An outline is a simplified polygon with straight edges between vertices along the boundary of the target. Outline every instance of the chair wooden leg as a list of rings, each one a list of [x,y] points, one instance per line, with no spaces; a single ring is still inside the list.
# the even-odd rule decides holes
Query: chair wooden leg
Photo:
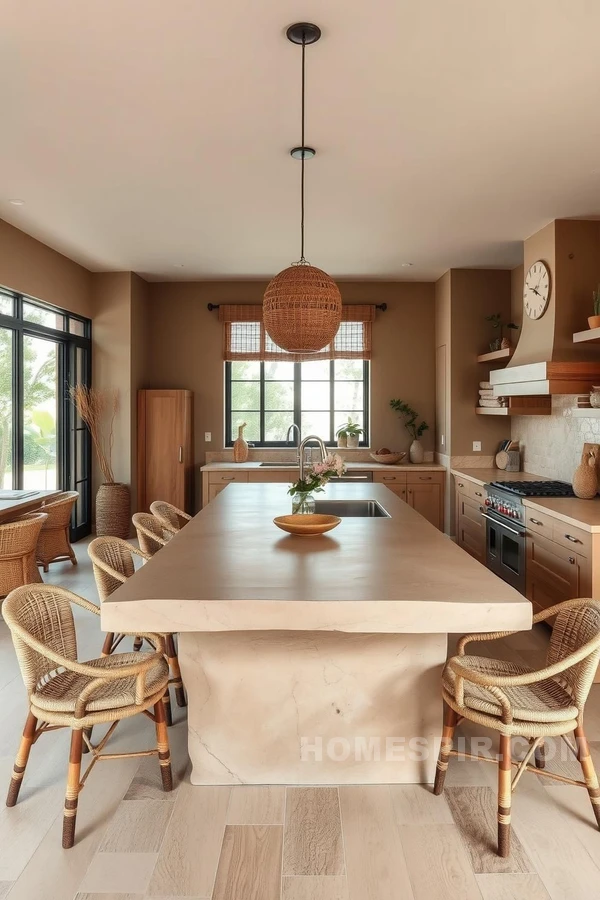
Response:
[[[101,656],[104,657],[111,655],[113,642],[115,636],[113,632],[108,632],[105,637],[102,649]]]
[[[165,792],[169,792],[173,789],[171,764],[168,733],[165,712],[164,701],[159,701],[154,706],[157,746],[163,789]]]
[[[598,779],[590,752],[588,743],[582,726],[578,726],[575,730],[575,735],[579,760],[596,820],[600,829],[600,789]]]
[[[134,639],[133,646],[133,650],[137,652],[141,650],[143,642],[143,638],[136,636]]]
[[[17,801],[24,774],[27,764],[37,725],[37,719],[30,711],[27,717],[22,736],[21,741],[15,762],[6,800],[6,807],[14,807]]]
[[[440,749],[438,758],[433,792],[437,795],[441,794],[443,790],[446,774],[448,767],[449,756],[453,745],[453,738],[458,718],[457,714],[448,704],[444,703],[444,721]]]
[[[498,761],[498,810],[497,814],[498,824],[498,855],[502,857],[508,857],[510,852],[511,814],[512,788],[511,741],[510,736],[500,734],[500,751]]]
[[[544,769],[546,760],[545,751],[545,745],[543,741],[541,741],[535,750],[534,753],[535,766],[539,769]],[[529,741],[530,746],[534,742],[534,738],[531,738]]]
[[[173,686],[175,690],[176,701],[179,707],[185,707],[187,703],[184,690],[174,639],[172,634],[165,635],[165,647],[171,675],[170,682]]]
[[[163,707],[164,705],[165,719],[166,723],[169,727],[173,725],[172,715],[170,693],[168,686],[162,699]]]
[[[80,778],[83,737],[82,728],[72,730],[66,791],[64,809],[62,839],[62,848],[67,849],[72,847],[74,843],[78,798],[80,790]]]

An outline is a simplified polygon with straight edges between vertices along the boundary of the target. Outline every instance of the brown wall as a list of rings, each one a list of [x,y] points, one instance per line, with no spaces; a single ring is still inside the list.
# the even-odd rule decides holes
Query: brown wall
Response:
[[[215,312],[208,313],[206,303],[262,303],[265,282],[199,282],[195,283],[155,283],[148,285],[149,301],[149,350],[151,362],[147,387],[186,388],[193,390],[195,398],[195,457],[198,464],[203,463],[206,451],[222,449],[224,441],[224,373],[222,355],[222,327]],[[347,303],[388,303],[388,311],[378,313],[373,328],[373,356],[371,368],[371,445],[376,448],[386,445],[393,449],[406,449],[411,441],[388,404],[390,399],[399,396],[411,403],[428,422],[431,430],[424,435],[425,449],[433,450],[435,409],[434,284],[340,282],[343,300]],[[211,445],[203,442],[206,430],[212,433]]]
[[[130,338],[131,342],[130,373],[131,384],[130,403],[130,471],[132,502],[132,510],[137,510],[137,391],[147,386],[148,375],[151,370],[151,359],[148,352],[149,330],[148,300],[149,292],[149,284],[137,275],[132,273],[131,282]]]

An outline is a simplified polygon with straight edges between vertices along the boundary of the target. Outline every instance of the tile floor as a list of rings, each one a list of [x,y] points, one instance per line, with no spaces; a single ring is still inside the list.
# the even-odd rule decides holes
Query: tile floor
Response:
[[[434,798],[428,786],[276,787],[192,787],[187,776],[185,712],[173,705],[176,723],[170,730],[176,787],[172,794],[163,794],[154,758],[104,762],[94,771],[80,799],[75,848],[61,850],[61,815],[69,736],[61,731],[44,736],[33,750],[19,802],[14,809],[0,808],[0,899],[19,900],[297,900],[564,900],[600,900],[600,834],[596,828],[585,790],[527,775],[521,781],[514,802],[512,858],[503,861],[495,855],[495,768],[488,764],[451,760],[445,796]],[[0,621],[0,693],[4,722],[0,734],[0,777],[7,786],[26,710],[24,692],[8,631]],[[84,542],[77,547],[80,565],[56,564],[47,579],[97,600]],[[502,644],[501,653],[537,664],[543,657],[544,632],[518,634]],[[126,749],[152,737],[152,725],[143,717],[121,724],[114,745]],[[95,619],[78,612],[81,658],[97,655],[102,642]],[[588,704],[586,726],[600,768],[600,685]],[[571,758],[551,763],[559,771],[577,776],[577,762]],[[466,743],[479,736],[470,724],[463,725],[460,733]]]

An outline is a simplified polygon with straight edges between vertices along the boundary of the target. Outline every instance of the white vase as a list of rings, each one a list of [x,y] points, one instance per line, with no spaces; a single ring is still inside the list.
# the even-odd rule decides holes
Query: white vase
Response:
[[[424,459],[424,451],[423,447],[421,443],[418,439],[414,439],[410,446],[409,452],[409,456],[410,462],[416,464],[423,463]]]
[[[347,447],[350,449],[354,449],[358,448],[359,444],[359,435],[355,434],[348,434],[347,439]]]

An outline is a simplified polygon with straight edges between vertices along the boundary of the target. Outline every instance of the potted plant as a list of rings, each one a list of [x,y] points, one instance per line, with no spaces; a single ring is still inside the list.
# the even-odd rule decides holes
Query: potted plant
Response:
[[[345,463],[338,454],[328,454],[322,462],[312,464],[306,471],[303,480],[299,480],[291,485],[288,492],[292,497],[292,514],[313,514],[315,510],[315,501],[312,493],[322,492],[329,479],[334,476],[341,477],[345,471]]]
[[[114,423],[118,404],[117,391],[102,391],[82,385],[77,385],[70,390],[71,397],[79,415],[89,429],[99,466],[104,480],[98,490],[96,497],[96,534],[128,538],[130,531],[130,495],[129,488],[126,484],[115,482],[112,466],[112,451],[114,439]]]
[[[588,318],[588,324],[590,329],[599,328],[600,326],[600,283],[597,290],[593,291],[593,303],[594,315],[589,317]]]
[[[510,346],[510,339],[503,337],[503,329],[518,330],[519,326],[516,324],[511,322],[507,323],[502,323],[502,318],[500,313],[485,316],[486,321],[490,322],[493,329],[499,329],[499,336],[489,344],[490,350],[492,352],[502,349],[508,349]]]
[[[350,416],[347,422],[337,430],[336,435],[338,442],[338,447],[343,448],[347,447],[351,449],[357,449],[359,443],[360,435],[364,433],[364,429],[360,428],[356,422],[354,424]]]
[[[417,425],[418,414],[409,404],[402,400],[398,399],[394,399],[390,401],[390,406],[404,419],[403,423],[405,428],[413,439],[409,451],[409,458],[411,463],[422,463],[424,460],[424,450],[419,438],[429,427],[427,423],[423,420]]]

